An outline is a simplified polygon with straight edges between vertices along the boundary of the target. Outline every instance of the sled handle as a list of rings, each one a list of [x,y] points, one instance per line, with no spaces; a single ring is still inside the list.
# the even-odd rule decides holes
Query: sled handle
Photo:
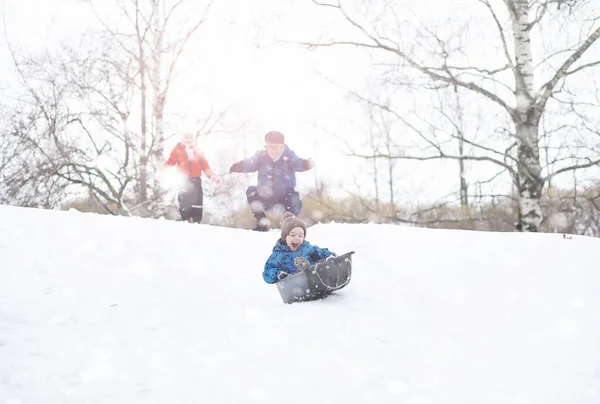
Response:
[[[316,264],[310,268],[311,273],[315,274],[318,278],[323,286],[324,286],[330,290],[337,290],[342,288],[349,283],[352,276],[350,271],[350,275],[343,284],[337,287],[333,287],[325,283],[319,274],[317,270],[321,265],[327,265],[327,261],[323,261]],[[347,262],[350,263],[350,268],[352,268],[352,261],[348,258],[356,252],[352,251],[335,257],[336,260],[342,258]]]

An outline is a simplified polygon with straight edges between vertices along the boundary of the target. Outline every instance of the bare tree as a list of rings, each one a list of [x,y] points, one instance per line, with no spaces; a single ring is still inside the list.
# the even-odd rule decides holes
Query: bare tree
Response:
[[[454,84],[453,88],[455,95],[456,108],[455,110],[457,115],[455,124],[456,136],[458,140],[458,156],[461,157],[465,155],[465,145],[463,109],[462,110],[459,93],[458,86]],[[458,160],[459,166],[460,194],[461,208],[464,210],[468,210],[469,206],[468,192],[468,188],[466,176],[465,159],[461,158]]]
[[[378,131],[376,127],[376,120],[375,116],[374,116],[376,112],[373,108],[369,108],[367,114],[368,114],[368,118],[371,124],[368,130],[369,146],[372,151],[374,156],[379,153],[379,135]],[[371,158],[373,169],[373,181],[375,192],[375,196],[376,210],[379,211],[380,207],[379,177],[378,161],[376,157]]]
[[[327,47],[337,45],[348,45],[381,53],[396,71],[410,72],[412,86],[419,84],[421,89],[435,90],[441,86],[452,86],[469,91],[479,97],[481,103],[490,103],[509,118],[514,128],[513,139],[516,151],[480,144],[487,154],[476,156],[462,156],[451,153],[431,142],[431,135],[422,137],[436,151],[435,155],[403,156],[420,160],[444,158],[493,162],[510,171],[514,169],[506,160],[515,160],[516,166],[513,177],[517,179],[521,231],[540,232],[543,217],[541,202],[543,185],[558,174],[597,165],[600,161],[597,153],[577,154],[561,158],[553,171],[545,172],[540,161],[540,122],[551,103],[564,90],[572,77],[593,69],[598,70],[600,59],[590,51],[600,37],[600,11],[597,4],[591,1],[523,0],[473,0],[473,5],[482,7],[476,12],[485,11],[497,34],[489,45],[494,49],[499,48],[504,60],[495,67],[493,59],[483,61],[478,65],[471,62],[481,51],[483,45],[466,46],[469,24],[460,24],[455,17],[446,22],[448,29],[439,31],[419,20],[416,27],[408,29],[413,22],[401,21],[401,10],[391,1],[369,1],[353,9],[348,3],[336,0],[329,2],[310,0],[317,6],[336,13],[355,31],[347,38],[303,42],[310,47]],[[577,34],[549,48],[539,64],[535,64],[531,37],[537,32],[544,32],[560,24],[562,29],[577,30]],[[573,140],[573,134],[565,130],[559,133],[568,140]],[[534,82],[541,80],[545,82],[537,89]]]
[[[35,117],[31,115],[22,117],[15,115],[5,117],[0,134],[0,203],[20,206],[50,208],[63,198],[66,184],[53,177],[48,176],[47,154],[53,152],[38,149],[30,140],[27,135],[35,121]]]
[[[368,117],[370,125],[369,130],[370,145],[373,152],[372,158],[375,169],[374,171],[375,175],[374,179],[376,187],[376,202],[377,210],[381,215],[380,208],[380,201],[379,182],[382,181],[387,187],[389,205],[393,210],[396,203],[395,198],[396,190],[395,185],[397,181],[395,169],[396,161],[391,158],[382,158],[381,155],[389,155],[402,153],[397,146],[397,137],[393,130],[393,121],[385,110],[371,103],[367,103]],[[381,173],[378,167],[382,161],[383,159],[383,166]],[[390,101],[383,101],[383,105]],[[351,155],[356,154],[351,151]]]
[[[119,51],[119,65],[115,67],[126,74],[121,76],[125,86],[135,86],[139,104],[139,130],[130,129],[130,137],[137,159],[138,179],[136,189],[137,201],[143,215],[147,215],[156,201],[160,200],[162,195],[160,187],[153,187],[151,179],[157,165],[161,164],[164,157],[165,127],[164,118],[172,83],[175,78],[177,64],[188,43],[205,21],[213,0],[207,0],[201,4],[188,0],[116,0],[117,9],[124,18],[115,20],[110,18],[112,12],[105,16],[98,10],[96,5],[107,6],[105,1],[88,0],[104,29],[100,34],[105,40],[112,42]],[[128,65],[126,71],[121,68]]]
[[[91,99],[79,97],[83,93],[89,94],[91,86],[109,100],[114,94],[100,88],[98,82],[84,80],[87,74],[96,70],[93,60],[73,60],[70,55],[47,55],[20,58],[11,50],[16,68],[26,91],[21,97],[21,102],[12,120],[13,124],[8,144],[15,150],[14,170],[5,171],[3,183],[6,188],[18,190],[21,195],[37,198],[41,195],[50,202],[44,205],[51,208],[61,201],[67,188],[81,189],[94,196],[107,212],[114,214],[128,212],[125,198],[134,178],[129,170],[131,159],[129,143],[125,142],[121,145],[116,145],[113,139],[94,132],[91,118],[96,119],[104,114],[98,103],[94,110],[87,111],[79,106]],[[82,70],[73,71],[73,66],[83,66]],[[125,157],[121,160],[115,153],[122,153]],[[93,76],[95,81],[102,81],[102,77]],[[82,79],[87,82],[86,87],[81,86]],[[47,184],[42,188],[36,184]],[[24,204],[23,199],[18,204]]]
[[[151,181],[155,165],[162,163],[165,138],[165,114],[169,91],[176,75],[176,66],[185,46],[205,20],[211,1],[207,1],[198,13],[198,5],[190,1],[149,0],[145,1],[128,0],[115,2],[119,11],[117,21],[97,14],[103,29],[85,34],[77,47],[64,47],[55,52],[36,56],[20,54],[11,47],[11,53],[25,92],[20,95],[20,106],[13,108],[12,128],[1,135],[10,138],[0,163],[12,169],[3,172],[2,181],[7,198],[17,201],[16,192],[21,196],[17,204],[30,204],[29,200],[39,200],[40,182],[45,183],[45,190],[54,205],[65,195],[58,192],[80,190],[94,199],[110,214],[125,214],[160,215],[163,189]],[[198,116],[197,135],[204,136],[216,129],[222,115],[209,110],[205,117]],[[25,163],[36,170],[23,171]],[[122,31],[122,26],[129,26],[129,30]],[[56,192],[50,192],[49,183]]]

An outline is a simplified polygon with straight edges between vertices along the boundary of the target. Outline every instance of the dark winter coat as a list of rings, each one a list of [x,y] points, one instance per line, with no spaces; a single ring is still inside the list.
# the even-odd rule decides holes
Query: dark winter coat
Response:
[[[245,173],[258,171],[257,180],[257,185],[259,193],[263,198],[277,200],[281,200],[289,193],[295,191],[296,181],[296,172],[302,172],[308,170],[308,162],[300,158],[286,145],[284,144],[282,154],[278,160],[274,161],[269,155],[266,150],[259,151],[250,158],[243,160],[243,172]]]
[[[284,241],[280,239],[273,248],[273,252],[265,264],[263,274],[263,279],[270,284],[274,283],[278,280],[278,276],[281,271],[291,274],[299,272],[295,267],[294,263],[295,257],[304,257],[310,262],[311,266],[324,259],[335,254],[326,248],[320,248],[311,244],[305,240],[295,253],[286,245]]]

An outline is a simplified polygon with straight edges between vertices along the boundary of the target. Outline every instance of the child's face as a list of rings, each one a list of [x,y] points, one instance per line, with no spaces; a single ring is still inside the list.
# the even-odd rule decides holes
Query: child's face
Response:
[[[286,243],[289,248],[294,252],[301,246],[304,240],[304,232],[303,228],[299,227],[294,227],[289,233],[286,238]]]
[[[266,143],[265,147],[267,151],[267,152],[271,158],[275,158],[280,154],[283,147],[283,144],[271,143]]]
[[[185,133],[182,139],[183,143],[187,146],[193,146],[195,142],[195,137],[194,135],[190,133]]]

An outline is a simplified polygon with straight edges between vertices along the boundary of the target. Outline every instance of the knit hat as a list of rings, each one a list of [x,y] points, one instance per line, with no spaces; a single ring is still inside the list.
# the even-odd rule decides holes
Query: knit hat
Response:
[[[265,143],[270,143],[283,144],[285,140],[284,136],[281,132],[275,131],[270,131],[266,133],[265,138]]]
[[[301,227],[304,231],[304,237],[306,237],[306,231],[307,231],[305,223],[299,219],[294,215],[290,212],[286,212],[282,215],[281,222],[281,239],[284,240],[289,234],[291,230],[297,227]]]

